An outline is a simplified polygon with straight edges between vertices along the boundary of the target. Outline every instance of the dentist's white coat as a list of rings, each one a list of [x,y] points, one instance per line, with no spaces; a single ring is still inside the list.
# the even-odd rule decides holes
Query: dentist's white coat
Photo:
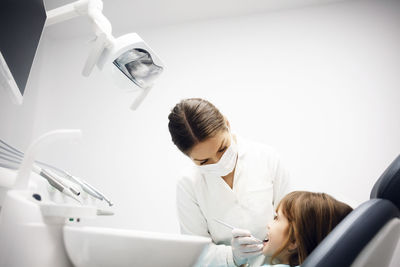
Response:
[[[230,229],[215,222],[214,217],[236,227],[249,230],[253,235],[261,240],[265,238],[267,231],[267,224],[272,221],[275,208],[279,202],[289,191],[289,174],[282,165],[279,158],[274,150],[268,146],[237,137],[238,153],[238,158],[232,189],[221,177],[201,174],[194,165],[177,183],[177,210],[181,233],[211,237],[213,242],[204,253],[200,266],[218,267],[223,266],[235,266],[233,261],[230,243],[232,237]],[[249,262],[253,266],[259,266],[265,261],[262,255]]]

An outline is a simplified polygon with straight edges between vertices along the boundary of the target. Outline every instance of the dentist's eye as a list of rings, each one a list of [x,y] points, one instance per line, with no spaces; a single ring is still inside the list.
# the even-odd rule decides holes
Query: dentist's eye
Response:
[[[207,163],[208,160],[206,160],[202,162],[201,161],[200,165],[205,165],[203,164]]]
[[[277,220],[277,215],[275,215],[274,218],[274,220]]]
[[[224,152],[225,151],[227,147],[225,147],[221,149],[217,152]]]

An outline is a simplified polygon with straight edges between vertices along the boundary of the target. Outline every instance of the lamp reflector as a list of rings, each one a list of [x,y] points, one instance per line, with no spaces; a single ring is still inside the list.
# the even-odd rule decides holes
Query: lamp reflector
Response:
[[[126,51],[113,61],[113,64],[132,81],[141,88],[146,88],[151,86],[156,78],[162,73],[163,67],[156,65],[153,60],[149,52],[144,49],[138,48],[134,48]]]

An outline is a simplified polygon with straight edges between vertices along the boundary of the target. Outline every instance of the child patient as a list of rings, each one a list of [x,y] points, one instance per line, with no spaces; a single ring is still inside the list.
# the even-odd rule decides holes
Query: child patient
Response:
[[[352,211],[351,207],[343,203],[324,193],[316,193],[301,191],[295,191],[287,195],[282,199],[277,208],[277,212],[273,222],[268,225],[268,235],[263,244],[263,253],[269,260],[270,264],[280,264],[274,266],[296,266],[301,265],[312,251],[344,217]],[[266,267],[271,265],[262,265]]]

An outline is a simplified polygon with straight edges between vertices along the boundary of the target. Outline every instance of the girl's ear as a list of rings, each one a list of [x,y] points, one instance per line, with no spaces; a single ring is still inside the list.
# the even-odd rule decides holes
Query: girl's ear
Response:
[[[288,251],[291,252],[291,253],[296,251],[297,249],[297,245],[295,240],[291,242],[290,243],[288,246]]]

